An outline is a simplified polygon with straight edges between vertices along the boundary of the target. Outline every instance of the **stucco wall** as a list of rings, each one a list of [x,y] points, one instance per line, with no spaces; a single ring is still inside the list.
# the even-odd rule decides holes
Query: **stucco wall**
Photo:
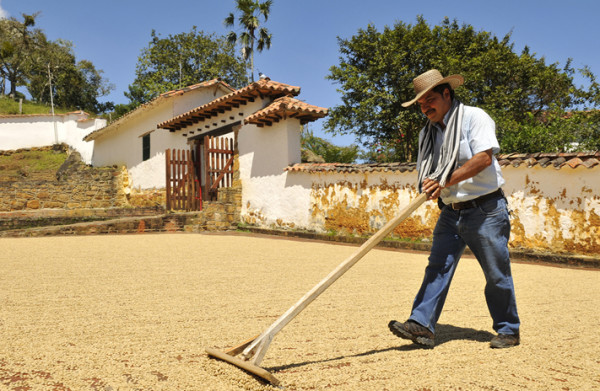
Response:
[[[529,168],[524,166],[516,167],[509,166],[502,169],[507,181],[505,186],[512,211],[512,225],[511,246],[526,249],[548,249],[554,252],[567,252],[598,255],[600,251],[600,165],[589,169],[582,166],[573,169],[565,166],[560,169],[536,166]]]
[[[301,129],[298,119],[289,119],[270,126],[260,127],[253,125],[246,125],[239,130],[238,139],[240,179],[242,182],[242,212],[248,223],[268,224],[273,223],[288,227],[303,226],[310,224],[306,211],[309,207],[310,200],[309,195],[310,184],[299,181],[295,178],[290,178],[284,170],[288,165],[300,162],[300,135]],[[253,108],[248,108],[249,113]]]
[[[306,229],[318,232],[331,232],[362,235],[375,232],[416,196],[416,172],[381,172],[359,173],[287,171],[279,175],[282,188],[277,189],[272,186],[268,188],[263,187],[263,180],[255,178],[251,188],[244,180],[243,191],[245,204],[242,209],[242,218],[245,223],[266,227]],[[395,230],[393,234],[405,237],[418,238],[430,236],[433,223],[439,214],[436,203],[428,202],[420,207],[403,225]]]
[[[94,142],[83,142],[83,136],[106,125],[106,119],[88,119],[85,113],[76,112],[72,113],[55,115],[54,120],[52,115],[22,115],[0,116],[0,150],[14,150],[24,148],[40,147],[52,145],[58,143],[65,143],[81,154],[83,161],[87,164],[91,163]],[[56,121],[56,135],[54,128],[54,121]]]
[[[306,229],[313,231],[362,235],[374,233],[416,196],[416,170],[401,172],[319,172],[289,171],[281,175],[279,191],[273,184],[273,179],[253,178],[252,187],[243,184],[244,204],[242,210],[242,222],[260,227]],[[597,255],[600,249],[600,165],[589,169],[582,166],[575,169],[566,166],[560,169],[539,166],[529,167],[524,165],[517,167],[504,167],[503,172],[507,183],[504,187],[512,211],[511,218],[512,227],[510,247],[524,251]],[[419,240],[430,240],[439,212],[436,202],[428,201],[418,209],[394,231],[394,236]]]

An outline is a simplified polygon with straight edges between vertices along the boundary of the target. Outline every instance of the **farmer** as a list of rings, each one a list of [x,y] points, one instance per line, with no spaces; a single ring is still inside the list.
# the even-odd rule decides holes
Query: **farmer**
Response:
[[[485,296],[496,335],[489,344],[493,348],[508,348],[520,344],[519,329],[520,323],[517,309],[508,249],[510,226],[507,202],[501,189],[504,181],[499,164],[493,155],[499,151],[499,145],[495,135],[495,123],[487,113],[481,109],[464,105],[454,97],[454,89],[464,83],[462,75],[452,75],[444,78],[440,72],[434,69],[421,74],[413,80],[415,98],[402,104],[405,108],[418,101],[422,112],[429,120],[419,134],[419,151],[417,164],[419,189],[433,200],[437,199],[441,212],[433,233],[433,243],[421,288],[415,297],[411,314],[408,320],[402,323],[393,320],[389,324],[390,330],[397,336],[427,347],[434,347],[435,327],[441,312],[458,262],[467,244],[478,260],[486,279]]]

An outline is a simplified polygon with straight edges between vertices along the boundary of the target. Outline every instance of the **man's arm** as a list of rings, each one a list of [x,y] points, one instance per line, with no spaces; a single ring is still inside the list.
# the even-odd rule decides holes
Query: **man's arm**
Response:
[[[450,177],[444,188],[449,187],[476,175],[492,164],[492,149],[490,149],[477,153],[463,165],[452,172]],[[442,189],[438,181],[427,179],[423,180],[422,191],[429,194],[429,199],[437,199],[439,196]]]

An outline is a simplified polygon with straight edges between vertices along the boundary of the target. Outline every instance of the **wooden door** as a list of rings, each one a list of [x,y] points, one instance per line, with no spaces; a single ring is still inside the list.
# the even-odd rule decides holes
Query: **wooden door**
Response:
[[[202,210],[202,196],[200,184],[196,172],[192,151],[186,150],[166,149],[166,206],[167,210],[175,210],[198,211]]]

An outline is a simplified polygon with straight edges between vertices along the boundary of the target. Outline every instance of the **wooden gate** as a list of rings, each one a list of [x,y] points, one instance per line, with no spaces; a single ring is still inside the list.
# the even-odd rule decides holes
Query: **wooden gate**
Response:
[[[166,204],[167,210],[175,210],[198,211],[202,210],[202,201],[201,188],[195,168],[194,163],[194,158],[190,150],[174,150],[166,149]]]
[[[205,168],[205,186],[206,196],[208,200],[217,200],[218,188],[227,187],[231,187],[233,180],[234,141],[232,138],[224,137],[205,136],[204,140]]]

